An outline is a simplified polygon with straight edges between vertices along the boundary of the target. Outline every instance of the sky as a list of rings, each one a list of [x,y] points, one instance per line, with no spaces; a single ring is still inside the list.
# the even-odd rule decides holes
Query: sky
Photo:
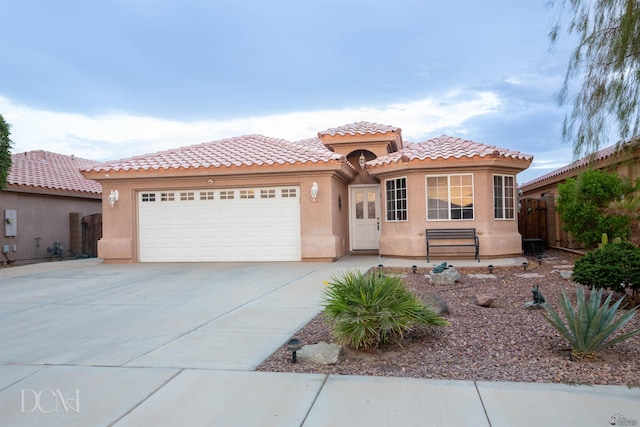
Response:
[[[319,131],[362,120],[401,127],[404,141],[419,142],[445,134],[534,155],[531,167],[516,177],[521,184],[574,161],[572,147],[562,141],[561,126],[567,110],[556,102],[573,46],[566,36],[551,50],[548,34],[555,13],[541,0],[65,0],[0,0],[0,113],[10,125],[14,153],[41,149],[98,161],[115,160],[239,135],[260,134],[294,141],[316,136]]]

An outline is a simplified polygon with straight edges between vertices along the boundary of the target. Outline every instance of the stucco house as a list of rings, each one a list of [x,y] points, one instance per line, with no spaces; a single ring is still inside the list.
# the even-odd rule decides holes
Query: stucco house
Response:
[[[98,162],[41,150],[25,152],[12,154],[12,165],[8,175],[6,188],[0,192],[0,215],[2,215],[2,226],[0,232],[0,264],[27,264],[52,258],[53,253],[46,248],[53,248],[55,242],[61,243],[64,250],[72,250],[76,253],[82,253],[82,217],[101,213],[102,207],[101,184],[86,178],[80,173],[80,169],[95,166]]]
[[[558,185],[570,178],[576,178],[581,172],[591,169],[597,169],[627,177],[634,181],[640,178],[640,136],[627,143],[620,145],[613,145],[548,173],[521,185],[519,189],[523,201],[530,199],[543,201],[546,207],[546,227],[539,231],[544,234],[539,237],[544,240],[547,246],[574,249],[582,248],[582,244],[574,240],[570,234],[562,229],[562,220],[555,208],[558,195]]]
[[[423,258],[426,254],[425,228],[475,228],[479,236],[481,257],[501,257],[521,254],[521,237],[518,232],[516,208],[516,174],[530,166],[532,156],[463,139],[443,136],[418,143],[403,142],[401,128],[366,122],[358,122],[319,132],[316,137],[294,142],[258,135],[242,136],[104,163],[83,169],[84,176],[103,184],[103,237],[99,243],[99,255],[107,262],[220,261],[265,261],[334,260],[348,253],[378,253],[384,256]],[[452,256],[474,256],[463,248],[442,248]]]

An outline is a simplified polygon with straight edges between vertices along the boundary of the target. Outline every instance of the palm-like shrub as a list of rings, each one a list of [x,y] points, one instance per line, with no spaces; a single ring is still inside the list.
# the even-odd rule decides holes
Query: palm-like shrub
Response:
[[[574,355],[581,357],[590,357],[603,350],[640,332],[640,328],[614,338],[609,339],[613,333],[634,317],[637,307],[617,317],[622,298],[611,305],[612,294],[610,294],[602,304],[602,289],[591,291],[588,302],[582,287],[576,287],[577,301],[575,311],[567,295],[562,290],[562,297],[561,302],[566,322],[562,320],[558,314],[548,303],[544,305],[543,317],[568,340],[573,350]]]
[[[377,347],[402,337],[405,332],[417,325],[444,325],[448,323],[416,296],[406,289],[401,277],[396,275],[369,274],[365,275],[358,271],[349,271],[333,278],[324,293],[325,304],[323,314],[331,325],[337,343],[348,345],[355,349]]]

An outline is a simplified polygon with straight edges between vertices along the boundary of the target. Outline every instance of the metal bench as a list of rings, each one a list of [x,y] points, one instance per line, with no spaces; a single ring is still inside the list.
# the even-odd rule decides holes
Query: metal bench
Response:
[[[447,228],[443,229],[426,229],[426,241],[427,261],[430,262],[430,248],[435,247],[471,247],[475,248],[475,257],[479,263],[480,262],[479,249],[479,240],[475,228],[460,228],[458,229]],[[456,242],[432,243],[432,241],[447,241],[454,241]],[[471,241],[467,243],[462,243],[462,240]]]

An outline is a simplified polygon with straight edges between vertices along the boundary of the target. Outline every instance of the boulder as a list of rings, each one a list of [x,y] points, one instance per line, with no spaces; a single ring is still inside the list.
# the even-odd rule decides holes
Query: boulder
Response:
[[[337,344],[333,343],[319,342],[321,343],[302,346],[302,349],[297,352],[297,359],[301,362],[306,362],[325,365],[332,365],[339,364],[344,358],[344,351],[343,347]]]
[[[560,275],[563,279],[571,279],[571,278],[573,274],[573,270],[556,270]]]
[[[495,297],[483,294],[479,294],[481,295],[476,295],[475,299],[478,306],[485,307],[490,307],[493,303],[495,301]]]
[[[430,283],[434,285],[452,285],[459,281],[461,277],[460,273],[453,267],[449,267],[440,273],[436,273],[432,271],[430,273]]]
[[[442,299],[439,295],[434,294],[429,297],[427,302],[431,305],[432,309],[439,315],[446,315],[450,314],[450,310],[447,302]]]

